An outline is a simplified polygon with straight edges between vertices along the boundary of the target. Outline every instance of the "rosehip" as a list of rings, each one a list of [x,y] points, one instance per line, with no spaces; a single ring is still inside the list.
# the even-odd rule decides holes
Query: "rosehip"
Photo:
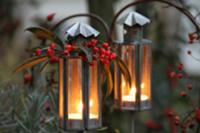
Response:
[[[106,42],[101,45],[105,48],[108,48],[109,46],[110,45]]]
[[[38,47],[35,51],[35,54],[38,56],[40,56],[42,52],[43,51],[39,48]]]
[[[177,75],[176,74],[173,70],[172,72],[170,72],[169,76],[171,77],[169,78],[173,78]]]
[[[179,95],[182,97],[186,97],[187,95],[188,94],[184,91],[181,91]]]
[[[116,58],[116,54],[114,53],[113,52],[110,56],[110,58],[111,60]]]
[[[32,75],[28,74],[25,74],[24,77],[24,84],[27,84],[31,82],[32,80]]]
[[[105,55],[105,51],[106,52],[104,48],[101,48],[100,50],[100,54],[103,55]]]
[[[49,21],[52,21],[55,15],[55,13],[51,13],[53,14],[49,14],[46,19]]]
[[[183,78],[183,74],[179,73],[178,75],[177,73],[177,78],[182,79]]]
[[[183,64],[181,63],[179,63],[177,67],[178,70],[182,71],[183,69]]]
[[[45,105],[45,109],[48,113],[49,112],[51,111],[50,107],[49,102],[46,102]]]
[[[192,90],[193,87],[192,84],[188,84],[187,86],[188,90]]]
[[[200,108],[196,110],[195,113],[195,118],[198,123],[200,123]]]
[[[56,46],[55,43],[51,43],[50,46],[51,49],[54,50]]]
[[[104,63],[105,59],[101,57],[100,58],[101,63],[105,64]]]
[[[99,51],[99,48],[98,47],[94,47],[93,50],[95,53]]]
[[[92,39],[91,41],[91,45],[94,46],[97,44],[97,40],[96,39]]]
[[[108,56],[109,57],[111,53],[110,49],[109,51],[108,49],[105,53],[107,57]]]
[[[50,59],[50,63],[55,63],[59,61],[59,58],[55,56],[52,56]]]
[[[46,48],[46,54],[49,56],[53,56],[54,55],[54,51],[52,49],[48,48],[47,50]]]
[[[82,57],[83,61],[87,62],[88,60],[86,56],[84,56]]]
[[[65,46],[65,49],[69,51],[71,51],[72,47],[69,43],[68,45]]]
[[[64,54],[65,56],[69,56],[70,52],[68,50],[64,50]]]

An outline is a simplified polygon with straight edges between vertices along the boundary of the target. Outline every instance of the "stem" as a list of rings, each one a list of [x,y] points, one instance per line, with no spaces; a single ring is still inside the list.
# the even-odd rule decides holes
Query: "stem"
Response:
[[[132,6],[134,6],[140,4],[148,3],[153,2],[158,2],[167,4],[175,8],[187,17],[194,25],[196,29],[196,32],[200,32],[200,27],[196,21],[195,17],[185,8],[178,5],[174,3],[167,0],[138,0],[136,1],[131,3],[125,6],[119,11],[118,11],[113,20],[111,24],[110,31],[109,37],[110,35],[109,41],[112,41],[112,36],[114,29],[116,21],[119,16],[123,11]]]
[[[131,133],[135,133],[135,118],[134,115],[135,117],[134,113],[131,113]]]
[[[197,128],[196,133],[199,133],[200,131],[200,126],[198,124]]]

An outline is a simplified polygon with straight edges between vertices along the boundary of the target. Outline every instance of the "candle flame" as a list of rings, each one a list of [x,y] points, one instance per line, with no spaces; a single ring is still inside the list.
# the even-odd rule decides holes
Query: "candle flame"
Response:
[[[83,107],[83,105],[81,101],[77,104],[79,105],[77,107],[78,113],[82,113]]]

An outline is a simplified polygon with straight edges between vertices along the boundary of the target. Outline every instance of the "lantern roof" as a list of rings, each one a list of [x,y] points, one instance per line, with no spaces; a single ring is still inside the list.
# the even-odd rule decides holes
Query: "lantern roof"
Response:
[[[146,17],[134,11],[133,11],[131,12],[130,12],[121,18],[119,19],[118,23],[123,24],[124,24],[131,27],[131,26],[138,25],[143,26],[149,23],[150,23],[150,19],[149,19]]]
[[[83,35],[81,36],[88,38],[86,37],[90,37],[92,36],[97,37],[99,34],[99,32],[95,29],[89,25],[81,22],[78,22],[74,24],[67,29],[66,33],[72,37],[75,37],[79,35]]]

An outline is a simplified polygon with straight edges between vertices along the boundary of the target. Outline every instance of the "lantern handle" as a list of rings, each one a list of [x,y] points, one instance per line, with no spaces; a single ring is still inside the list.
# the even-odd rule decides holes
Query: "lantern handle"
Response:
[[[51,30],[55,30],[57,28],[62,24],[70,19],[72,19],[78,17],[87,17],[92,18],[96,20],[101,24],[102,24],[103,27],[107,38],[109,38],[109,32],[110,34],[109,27],[105,21],[99,16],[95,14],[91,13],[79,13],[77,14],[71,15],[67,17],[64,18],[54,25],[51,29]]]
[[[118,11],[114,17],[110,27],[109,40],[109,41],[113,41],[112,38],[115,26],[117,19],[121,14],[124,11],[128,8],[132,6],[133,6],[146,3],[154,2],[158,2],[167,4],[175,8],[187,17],[192,23],[195,27],[196,29],[196,33],[200,33],[200,27],[198,23],[197,23],[195,18],[187,9],[172,2],[165,0],[137,0],[137,1],[129,3],[129,4],[125,6],[120,10]]]

